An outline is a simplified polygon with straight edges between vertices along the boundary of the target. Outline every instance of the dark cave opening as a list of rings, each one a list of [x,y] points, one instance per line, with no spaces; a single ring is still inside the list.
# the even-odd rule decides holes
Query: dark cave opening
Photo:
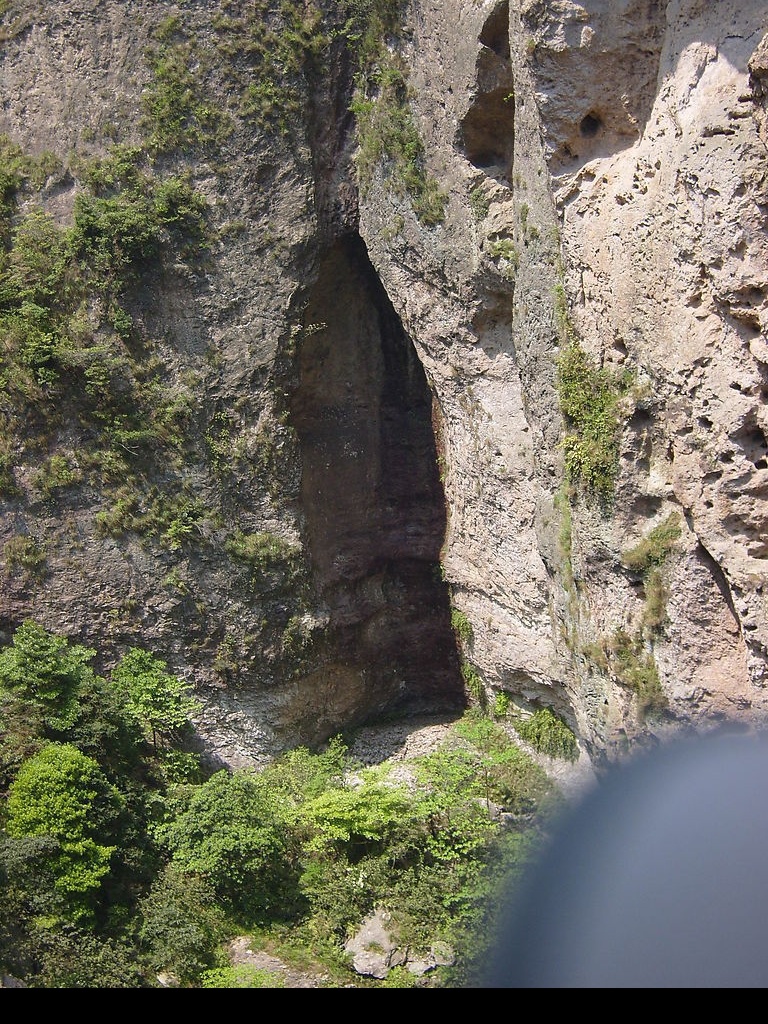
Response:
[[[466,702],[455,637],[451,627],[449,593],[440,573],[440,554],[446,527],[446,511],[432,422],[432,396],[422,364],[372,265],[362,239],[350,234],[334,244],[325,254],[306,309],[297,352],[298,384],[290,402],[291,420],[299,439],[302,463],[301,497],[316,599],[327,615],[324,678],[365,680],[359,694],[358,723],[385,714],[412,714],[462,710]]]

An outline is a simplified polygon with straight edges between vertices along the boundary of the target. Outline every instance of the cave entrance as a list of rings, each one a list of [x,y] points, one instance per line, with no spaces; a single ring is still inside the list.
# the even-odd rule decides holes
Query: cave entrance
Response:
[[[421,364],[357,234],[336,242],[325,254],[307,306],[297,354],[298,386],[291,399],[291,419],[299,438],[302,461],[301,497],[316,596],[328,617],[324,678],[329,687],[356,678],[358,707],[344,713],[358,724],[389,713],[407,714],[458,711],[466,705],[455,637],[451,628],[449,592],[440,574],[440,552],[446,528],[446,513],[432,421],[432,396]]]

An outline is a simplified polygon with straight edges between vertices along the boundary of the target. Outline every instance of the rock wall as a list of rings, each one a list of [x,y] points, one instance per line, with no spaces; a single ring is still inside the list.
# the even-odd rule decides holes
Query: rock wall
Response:
[[[760,727],[766,712],[763,494],[765,485],[765,160],[762,38],[767,26],[762,4],[636,2],[417,4],[409,56],[415,97],[434,175],[450,186],[449,214],[442,232],[413,232],[396,247],[380,242],[385,199],[362,210],[363,232],[378,268],[423,356],[449,427],[448,532],[444,556],[454,598],[476,627],[471,656],[492,692],[508,691],[522,710],[544,703],[565,716],[598,761],[686,728],[706,729],[725,721]],[[557,362],[569,336],[607,373],[630,371],[636,384],[622,406],[619,468],[610,509],[598,507],[577,490],[564,501],[561,438],[569,427],[558,413]],[[648,631],[649,587],[625,556],[671,516],[679,517],[680,534],[663,564],[664,621]],[[656,674],[668,706],[661,714],[647,713],[627,664],[633,660]],[[515,264],[499,257],[498,239],[508,239]],[[469,215],[479,191],[485,201],[480,218]],[[618,637],[634,639],[631,652],[618,650]]]
[[[196,726],[205,750],[229,765],[257,762],[294,743],[317,743],[342,729],[404,711],[458,713],[468,700],[509,698],[514,715],[550,707],[576,732],[584,757],[600,763],[683,730],[762,725],[766,717],[765,503],[768,457],[765,422],[766,366],[766,20],[761,2],[662,0],[412,0],[387,51],[402,60],[408,108],[424,148],[424,170],[446,197],[443,219],[420,220],[408,191],[392,187],[391,154],[383,153],[363,188],[355,168],[354,59],[340,19],[318,52],[306,35],[282,121],[250,117],[263,68],[259,32],[277,16],[266,4],[138,3],[68,0],[43,5],[12,0],[1,19],[0,130],[34,157],[51,150],[61,163],[18,214],[41,204],[63,228],[71,224],[84,161],[107,154],[115,141],[146,145],[146,97],[154,85],[146,48],[173,45],[200,95],[199,124],[216,108],[229,118],[217,145],[154,153],[153,173],[186,172],[208,202],[212,242],[202,263],[170,256],[133,286],[125,302],[168,391],[184,395],[192,410],[180,459],[145,459],[132,478],[146,503],[156,494],[194,494],[206,510],[176,546],[134,527],[105,536],[98,515],[114,507],[116,484],[88,472],[78,485],[42,500],[34,481],[42,462],[58,451],[77,461],[93,442],[87,426],[70,415],[41,430],[16,427],[10,462],[17,491],[0,494],[2,640],[26,616],[97,648],[104,672],[129,645],[148,645],[195,685],[206,706]],[[597,501],[570,473],[563,442],[574,428],[562,406],[561,356],[575,345],[601,380],[617,382],[617,470],[610,500]],[[36,577],[15,568],[7,554],[17,537],[34,539],[45,551],[45,570]],[[470,624],[459,638],[451,628],[450,605]]]

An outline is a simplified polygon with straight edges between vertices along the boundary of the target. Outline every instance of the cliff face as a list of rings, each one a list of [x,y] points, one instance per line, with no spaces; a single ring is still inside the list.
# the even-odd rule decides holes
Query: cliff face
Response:
[[[726,720],[760,725],[766,711],[763,499],[766,469],[764,392],[766,263],[763,59],[764,8],[758,3],[565,3],[421,6],[408,55],[417,104],[434,174],[451,185],[446,227],[438,239],[406,234],[399,247],[380,239],[387,214],[384,200],[362,206],[363,236],[432,378],[447,426],[449,526],[444,556],[453,596],[476,627],[471,657],[491,688],[508,690],[524,710],[544,704],[564,715],[596,758],[619,756],[626,746],[690,727],[703,730]],[[577,485],[588,480],[596,432],[569,415],[562,356],[574,342],[584,367],[615,384],[618,425],[612,493],[608,502],[591,500],[584,486],[561,490],[564,470]],[[431,285],[443,274],[451,287]]]
[[[730,722],[761,728],[766,716],[765,504],[768,458],[766,435],[766,57],[764,4],[696,0],[412,2],[391,34],[360,11],[393,12],[393,4],[157,3],[74,0],[43,4],[10,1],[3,12],[0,131],[20,173],[8,222],[4,325],[0,623],[4,643],[25,616],[97,648],[104,672],[127,646],[148,646],[194,684],[206,707],[197,726],[206,751],[235,767],[394,712],[459,712],[468,700],[508,699],[514,716],[550,707],[575,731],[584,754],[597,763],[668,734]],[[54,297],[30,281],[41,271],[22,244],[42,209],[49,254],[75,227],[80,232],[65,292],[60,270]],[[193,196],[205,201],[205,242],[191,245]],[[156,218],[118,265],[139,214]],[[131,150],[128,169],[115,170],[115,144]]]

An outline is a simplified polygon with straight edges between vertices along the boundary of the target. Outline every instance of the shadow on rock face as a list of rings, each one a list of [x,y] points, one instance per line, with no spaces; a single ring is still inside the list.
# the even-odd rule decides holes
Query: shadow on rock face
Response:
[[[297,354],[299,381],[291,400],[291,420],[298,434],[302,457],[301,495],[315,594],[328,613],[324,674],[318,685],[327,687],[331,697],[339,681],[361,680],[354,708],[339,695],[339,727],[365,721],[367,711],[433,712],[463,706],[464,695],[455,638],[451,629],[449,595],[438,564],[446,526],[445,500],[438,467],[431,392],[420,360],[369,260],[361,238],[351,234],[328,248],[310,295]]]

